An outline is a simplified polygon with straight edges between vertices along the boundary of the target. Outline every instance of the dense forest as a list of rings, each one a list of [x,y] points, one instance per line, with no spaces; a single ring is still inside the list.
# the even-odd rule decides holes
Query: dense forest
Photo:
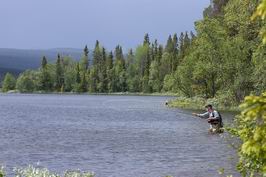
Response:
[[[203,20],[195,22],[195,35],[193,32],[169,35],[166,45],[158,44],[157,40],[151,41],[148,34],[145,35],[142,43],[135,49],[131,49],[127,52],[123,51],[123,47],[119,45],[112,51],[107,51],[97,40],[92,54],[93,58],[89,60],[89,48],[85,46],[82,57],[79,62],[69,57],[58,55],[56,63],[48,63],[45,55],[42,59],[40,68],[37,70],[28,70],[24,72],[16,79],[11,75],[7,74],[3,82],[2,90],[5,91],[16,89],[22,92],[44,91],[45,92],[89,92],[94,93],[127,92],[159,93],[166,92],[175,93],[189,97],[198,96],[206,98],[220,97],[229,102],[240,102],[247,95],[251,93],[258,95],[266,89],[266,62],[265,45],[261,43],[260,30],[264,24],[258,19],[251,20],[251,17],[259,3],[257,0],[215,0],[203,13]]]

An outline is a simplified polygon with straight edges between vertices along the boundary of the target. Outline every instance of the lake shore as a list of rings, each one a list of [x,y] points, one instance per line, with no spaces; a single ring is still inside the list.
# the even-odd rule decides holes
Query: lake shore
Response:
[[[86,92],[82,93],[76,92],[46,92],[42,91],[26,92],[20,92],[17,90],[11,90],[7,92],[3,92],[0,90],[1,95],[2,94],[44,94],[65,95],[104,95],[131,96],[168,96],[175,97],[174,99],[166,100],[167,101],[167,105],[172,108],[177,108],[195,110],[199,110],[204,109],[204,106],[208,104],[212,104],[215,108],[221,111],[234,112],[239,112],[240,110],[238,105],[234,103],[235,104],[227,104],[221,103],[221,101],[215,98],[207,99],[205,99],[201,97],[193,97],[191,98],[183,97],[175,93],[168,93],[170,92],[162,93],[153,93],[133,92],[122,92],[102,93],[96,93]]]
[[[238,105],[237,104],[231,105],[226,105],[222,103],[218,100],[214,98],[210,99],[206,99],[198,97],[189,98],[183,97],[178,97],[174,99],[168,101],[168,106],[173,108],[177,108],[195,110],[200,110],[205,109],[204,106],[208,104],[212,104],[214,107],[216,109],[220,111],[233,112],[239,112],[240,110]]]
[[[94,92],[96,93],[86,92],[82,93],[76,92],[46,92],[42,91],[26,92],[20,92],[17,90],[11,90],[7,92],[2,92],[0,89],[0,93],[3,94],[55,94],[62,95],[60,94],[69,95],[120,95],[131,96],[129,95],[136,96],[178,96],[177,94],[173,93],[152,93],[134,92],[122,92],[100,93]]]

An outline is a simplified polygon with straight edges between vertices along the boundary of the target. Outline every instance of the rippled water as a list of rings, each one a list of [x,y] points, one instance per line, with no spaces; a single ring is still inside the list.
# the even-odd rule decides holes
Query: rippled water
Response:
[[[204,120],[193,118],[189,112],[176,109],[170,109],[164,106],[165,101],[169,97],[143,96],[98,96],[76,95],[5,95],[1,94],[0,101],[0,163],[5,164],[10,175],[11,167],[33,165],[38,164],[58,173],[70,169],[78,169],[95,172],[97,177],[162,177],[166,175],[171,175],[177,177],[213,177],[218,176],[218,168],[225,168],[226,172],[239,176],[235,171],[235,153],[225,140],[218,135],[211,135],[207,133],[208,125]],[[224,119],[229,117],[227,113]]]

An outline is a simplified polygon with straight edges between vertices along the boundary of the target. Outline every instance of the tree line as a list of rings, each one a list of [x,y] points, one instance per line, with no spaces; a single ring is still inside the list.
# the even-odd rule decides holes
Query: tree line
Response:
[[[190,32],[184,32],[179,35],[175,34],[169,36],[165,45],[159,44],[157,40],[151,41],[148,34],[145,35],[142,43],[135,49],[124,52],[122,46],[118,45],[113,51],[107,51],[97,40],[92,54],[93,58],[89,60],[89,51],[86,45],[84,49],[83,55],[78,62],[67,56],[62,56],[58,55],[56,63],[48,63],[46,57],[43,57],[40,68],[36,70],[28,70],[20,74],[16,81],[9,73],[6,76],[3,83],[3,92],[15,88],[22,92],[44,91],[45,92],[77,92],[82,93],[86,92],[97,93],[122,92],[137,92],[152,93],[156,92],[160,93],[165,92],[177,93],[189,97],[200,96],[205,98],[222,97],[225,103],[230,102],[240,102],[247,95],[251,93],[260,94],[266,89],[266,72],[265,45],[261,44],[260,31],[264,23],[258,20],[250,20],[259,2],[247,0],[215,0],[203,13],[204,18],[202,20],[195,22],[195,27],[196,33]]]
[[[71,91],[83,93],[84,92],[100,93],[117,92],[143,92],[147,93],[171,91],[166,87],[164,83],[167,79],[166,76],[169,75],[175,71],[178,65],[178,60],[184,57],[184,53],[187,48],[189,48],[192,38],[196,37],[191,31],[191,36],[187,33],[181,33],[178,38],[176,34],[169,36],[165,47],[157,42],[157,40],[151,42],[147,33],[145,36],[142,44],[138,46],[136,50],[131,49],[125,54],[123,51],[122,46],[117,45],[114,51],[108,51],[102,46],[101,46],[99,41],[96,41],[92,56],[93,56],[92,60],[89,60],[89,50],[86,45],[83,51],[83,54],[80,60],[76,61],[68,56],[62,56],[58,54],[57,59],[55,63],[48,63],[47,58],[44,56],[41,61],[41,65],[39,69],[35,70],[28,70],[20,74],[17,80],[10,74],[6,74],[3,84],[3,91],[17,89],[22,92],[42,91],[49,92],[71,92]]]

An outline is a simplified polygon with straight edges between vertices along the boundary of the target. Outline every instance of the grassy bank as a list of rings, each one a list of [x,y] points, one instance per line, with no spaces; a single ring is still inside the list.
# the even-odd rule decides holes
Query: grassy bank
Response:
[[[169,101],[168,105],[171,107],[186,109],[190,109],[195,110],[204,109],[204,106],[208,104],[212,104],[215,108],[216,109],[220,111],[240,111],[239,107],[237,103],[226,103],[226,100],[220,100],[215,98],[207,99],[206,99],[199,97],[188,98],[184,97],[177,97],[176,99],[170,100]]]

